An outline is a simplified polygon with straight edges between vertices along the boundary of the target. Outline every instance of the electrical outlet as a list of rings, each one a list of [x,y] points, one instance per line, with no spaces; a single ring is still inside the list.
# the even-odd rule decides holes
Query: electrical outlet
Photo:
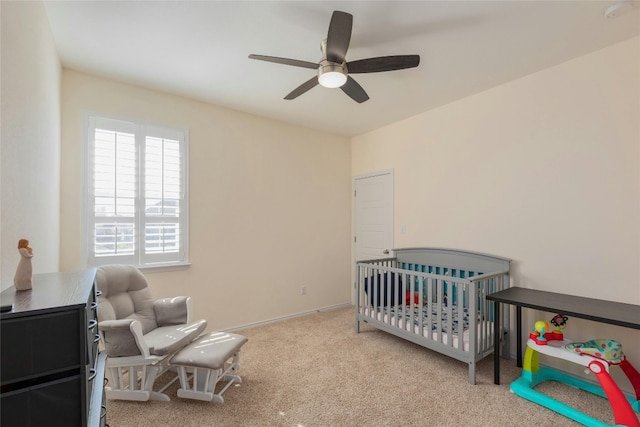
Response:
[[[300,289],[300,294],[302,295],[306,295],[307,290],[306,286],[302,286]]]

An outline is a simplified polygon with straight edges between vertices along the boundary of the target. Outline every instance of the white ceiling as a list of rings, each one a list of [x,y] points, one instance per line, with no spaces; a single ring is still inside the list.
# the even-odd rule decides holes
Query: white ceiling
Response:
[[[640,33],[640,2],[634,1],[631,11],[612,19],[603,16],[611,1],[450,1],[48,1],[44,2],[62,65],[66,67],[267,117],[348,136],[361,134],[618,42]],[[325,38],[333,9],[354,14],[352,39],[347,55],[347,61],[386,55],[420,54],[421,62],[418,68],[390,72],[352,75],[371,97],[359,105],[338,89],[328,89],[318,86],[293,101],[283,100],[284,96],[314,75],[313,70],[247,59],[251,53],[316,62],[320,60],[320,41]]]

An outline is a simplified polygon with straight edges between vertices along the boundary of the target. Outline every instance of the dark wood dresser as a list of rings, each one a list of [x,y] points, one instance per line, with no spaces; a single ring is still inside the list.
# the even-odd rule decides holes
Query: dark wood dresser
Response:
[[[52,426],[85,426],[94,427],[106,425],[106,404],[103,387],[106,356],[98,351],[99,337],[97,326],[97,289],[95,283],[95,270],[33,275],[33,289],[26,291],[16,291],[15,287],[8,288],[0,294],[1,305],[13,304],[13,310],[0,314],[1,387],[0,394],[0,423],[1,427]]]

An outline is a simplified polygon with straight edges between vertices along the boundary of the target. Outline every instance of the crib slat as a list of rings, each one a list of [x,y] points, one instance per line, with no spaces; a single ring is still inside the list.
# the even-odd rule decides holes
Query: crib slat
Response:
[[[456,305],[458,324],[457,328],[458,334],[458,340],[456,348],[463,350],[465,345],[464,334],[465,328],[464,326],[465,314],[466,311],[468,315],[467,306],[467,297],[469,294],[468,290],[469,284],[463,281],[458,281],[456,285],[457,298]]]
[[[406,315],[408,314],[408,309],[405,304],[402,304],[402,307],[398,317],[397,324],[398,328],[404,328],[407,326],[403,324],[403,320],[401,319],[406,319]],[[409,290],[408,282],[409,284],[412,277],[408,274],[403,272],[402,279],[403,277],[402,284],[402,295],[406,295]]]
[[[416,333],[421,336],[425,336],[424,332],[427,327],[425,323],[425,317],[424,313],[425,305],[421,305],[421,295],[424,287],[425,277],[421,275],[421,271],[417,271],[413,276],[411,282],[411,287],[409,290],[411,293],[409,297],[414,320],[412,326]]]
[[[379,274],[372,274],[373,280],[371,280],[372,283],[370,284],[371,288],[371,292],[372,292],[374,296],[373,301],[374,308],[375,308],[379,307],[380,303],[379,302],[379,291],[378,293],[379,287]]]
[[[477,320],[478,306],[477,301],[478,297],[477,288],[477,282],[473,281],[470,286],[468,294],[469,312],[469,347],[470,351],[476,352],[478,348],[478,344],[477,333],[478,330],[477,325]],[[475,359],[475,354],[473,356]]]
[[[442,312],[442,305],[444,294],[443,283],[441,279],[437,279],[435,280],[437,292],[436,309],[438,314]],[[442,318],[441,314],[436,316],[437,338],[438,342],[442,343]]]
[[[398,321],[399,317],[397,314],[399,313],[399,309],[404,303],[403,299],[398,294],[402,296],[405,295],[402,291],[402,286],[400,279],[400,273],[394,271],[394,276],[395,276],[391,292],[393,292],[395,302],[394,313],[397,315],[393,316],[395,319],[395,326],[398,327]],[[400,292],[397,292],[399,288]]]
[[[445,329],[447,332],[447,340],[446,344],[450,347],[453,347],[454,335],[453,330],[454,319],[452,307],[453,307],[455,303],[453,297],[455,294],[456,287],[455,282],[451,281],[449,287],[449,294],[445,308],[446,310],[447,323]]]

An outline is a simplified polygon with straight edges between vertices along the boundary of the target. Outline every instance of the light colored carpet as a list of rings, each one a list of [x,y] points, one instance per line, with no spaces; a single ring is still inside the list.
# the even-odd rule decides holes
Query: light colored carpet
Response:
[[[467,365],[365,325],[357,335],[354,330],[354,308],[346,308],[309,315],[236,332],[248,337],[249,341],[242,349],[240,374],[244,382],[226,391],[224,404],[220,404],[181,399],[176,396],[177,382],[166,391],[172,402],[133,402],[109,400],[107,417],[110,427],[181,426],[283,426],[306,427],[329,426],[573,426],[578,424],[554,412],[516,396],[509,391],[509,384],[521,374],[513,360],[502,361],[501,386],[493,385],[493,360],[491,356],[478,363],[476,386],[468,384]],[[537,388],[541,391],[609,424],[613,424],[613,416],[607,400],[557,383],[546,383]]]

